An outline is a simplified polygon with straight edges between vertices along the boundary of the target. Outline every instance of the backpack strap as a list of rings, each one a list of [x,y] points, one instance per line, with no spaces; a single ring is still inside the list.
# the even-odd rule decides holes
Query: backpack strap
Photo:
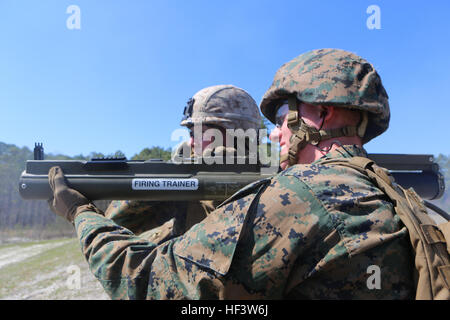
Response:
[[[428,216],[426,208],[422,200],[412,188],[405,189],[396,183],[387,169],[377,166],[373,160],[362,157],[355,157],[350,158],[332,159],[323,161],[324,164],[335,164],[353,168],[366,175],[390,198],[394,205],[395,212],[399,217],[408,230],[411,243],[415,253],[415,264],[417,272],[416,279],[417,290],[415,299],[450,299],[450,221],[438,227],[434,221]]]

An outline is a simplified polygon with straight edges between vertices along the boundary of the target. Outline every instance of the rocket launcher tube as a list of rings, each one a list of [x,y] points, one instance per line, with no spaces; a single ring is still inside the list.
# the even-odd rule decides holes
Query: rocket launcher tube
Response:
[[[219,164],[209,165],[205,163],[184,163],[178,164],[159,160],[147,161],[128,161],[124,158],[107,158],[88,161],[68,160],[28,160],[26,164],[26,170],[21,174],[19,182],[19,191],[22,198],[27,199],[49,199],[53,196],[48,181],[48,170],[54,166],[61,166],[69,186],[79,191],[90,200],[145,200],[168,201],[203,200],[224,200],[228,198],[244,186],[261,179],[268,178],[276,173],[258,164]],[[444,191],[444,180],[439,168],[432,155],[382,154],[369,154],[369,158],[373,160],[380,166],[389,169],[396,182],[406,188],[413,187],[422,198],[430,200],[440,198]]]

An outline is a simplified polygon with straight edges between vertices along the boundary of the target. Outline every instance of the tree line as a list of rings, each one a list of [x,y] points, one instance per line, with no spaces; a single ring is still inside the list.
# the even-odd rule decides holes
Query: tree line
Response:
[[[32,160],[34,156],[33,151],[26,147],[20,148],[12,144],[7,144],[0,141],[0,230],[10,229],[31,228],[65,228],[67,224],[50,211],[47,201],[43,200],[23,200],[20,196],[18,188],[18,184],[20,175],[25,168],[25,164],[27,160]],[[145,160],[159,158],[166,160],[170,159],[172,150],[159,147],[153,147],[151,148],[145,148],[140,152],[134,155],[130,160]],[[110,157],[120,157],[124,156],[123,152],[117,151],[113,154],[104,154],[97,152],[92,152],[85,156],[81,154],[73,157],[60,154],[44,154],[45,160],[89,160],[93,158]],[[96,204],[105,209],[110,201],[100,201]],[[69,224],[68,228],[73,228]]]

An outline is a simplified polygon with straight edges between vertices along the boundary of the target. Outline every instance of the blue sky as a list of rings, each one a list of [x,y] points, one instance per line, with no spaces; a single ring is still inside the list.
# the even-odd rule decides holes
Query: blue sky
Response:
[[[33,148],[35,142],[43,142],[46,152],[73,155],[95,151],[109,154],[121,149],[129,158],[144,148],[153,146],[172,147],[180,141],[171,141],[171,133],[178,128],[186,101],[196,92],[204,87],[219,84],[234,84],[248,91],[258,104],[271,83],[276,70],[284,63],[309,50],[321,48],[340,48],[355,52],[370,61],[378,70],[390,97],[391,123],[387,132],[365,146],[369,152],[450,154],[450,105],[449,101],[450,85],[450,1],[331,1],[285,1],[249,0],[245,1],[167,0],[155,1],[95,0],[44,0],[38,1],[0,0],[0,141]],[[369,29],[365,23],[371,15],[365,11],[371,4],[380,7],[381,29]],[[71,15],[65,11],[71,4],[80,7],[80,29],[67,29],[66,22]]]

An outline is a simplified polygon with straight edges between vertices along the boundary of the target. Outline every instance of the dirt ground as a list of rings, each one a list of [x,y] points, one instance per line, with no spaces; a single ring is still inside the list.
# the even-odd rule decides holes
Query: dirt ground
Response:
[[[0,245],[0,300],[105,300],[109,299],[100,284],[91,273],[85,260],[81,253],[77,239],[60,239],[35,242],[22,242],[4,245]]]

